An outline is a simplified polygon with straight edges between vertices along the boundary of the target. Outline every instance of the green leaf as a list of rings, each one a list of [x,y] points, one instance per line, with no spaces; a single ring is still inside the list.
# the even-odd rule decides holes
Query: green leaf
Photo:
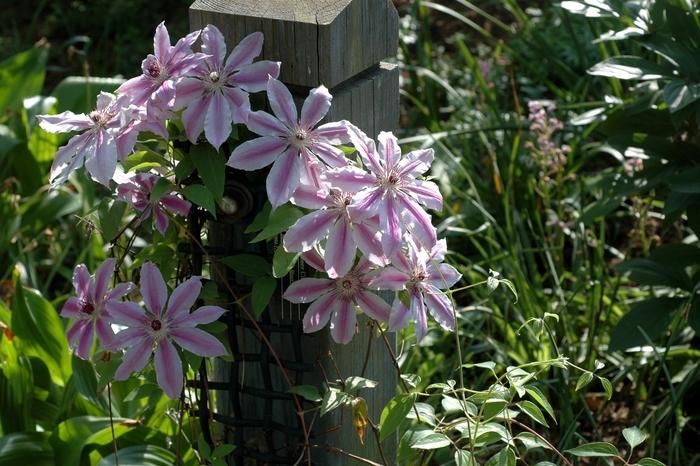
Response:
[[[36,47],[11,56],[0,63],[0,114],[9,109],[20,109],[24,98],[30,97],[41,93],[44,81],[48,49]]]
[[[106,242],[112,241],[122,227],[122,221],[127,205],[124,201],[114,199],[111,203],[105,201],[100,206],[98,213],[102,238]]]
[[[239,254],[239,255],[223,257],[219,261],[233,270],[241,274],[252,277],[256,277],[269,276],[272,268],[269,262],[260,256],[251,254]]]
[[[191,158],[186,156],[179,161],[175,167],[174,172],[178,181],[182,181],[189,176],[194,172],[195,168],[194,164]]]
[[[665,101],[668,105],[671,113],[677,112],[696,101],[700,98],[700,84],[696,83],[689,83],[679,79],[674,79],[663,88],[663,96]]]
[[[446,435],[439,433],[434,432],[419,439],[414,443],[410,446],[415,449],[431,450],[449,446],[451,443],[449,439]]]
[[[599,76],[611,77],[624,80],[655,80],[672,74],[672,70],[660,65],[655,64],[637,56],[615,56],[598,63],[588,70],[588,74]]]
[[[614,268],[621,273],[630,273],[630,279],[640,285],[665,286],[676,288],[680,288],[688,290],[693,288],[688,276],[683,269],[676,266],[662,263],[649,259],[638,258],[625,261]]]
[[[189,155],[198,173],[204,184],[212,194],[215,201],[219,201],[223,197],[225,181],[226,165],[226,161],[223,155],[207,144],[199,144],[192,147]]]
[[[230,444],[222,444],[217,446],[212,453],[212,457],[219,459],[225,458],[227,456],[235,450],[235,446]]]
[[[525,400],[518,403],[517,404],[522,410],[526,414],[535,421],[547,427],[549,427],[541,410],[533,403],[527,400]]]
[[[378,384],[378,382],[372,380],[357,376],[352,376],[345,379],[345,383],[344,381],[345,391],[349,393],[362,389],[367,388],[375,388]]]
[[[508,405],[508,401],[498,398],[491,398],[484,401],[482,407],[483,420],[487,421],[502,413],[507,406]]]
[[[619,456],[619,452],[615,446],[606,442],[594,442],[581,445],[572,449],[565,450],[566,452],[578,457],[606,457]]]
[[[457,450],[454,454],[454,461],[456,466],[476,466],[476,463],[472,455],[469,451],[465,450]]]
[[[593,379],[594,378],[593,373],[586,371],[581,374],[577,381],[575,390],[578,391],[587,386]]]
[[[298,252],[286,252],[282,243],[276,249],[273,256],[273,277],[280,278],[286,276],[296,263],[301,254]]]
[[[515,436],[515,439],[520,441],[524,446],[527,451],[538,448],[548,449],[551,450],[551,447],[544,441],[539,437],[529,432],[522,432]]]
[[[599,379],[603,387],[606,394],[606,399],[609,400],[612,398],[613,392],[613,388],[612,383],[608,379],[603,377],[599,377]]]
[[[271,209],[271,205],[268,200],[266,202],[261,210],[255,217],[253,221],[244,231],[246,233],[250,233],[257,232],[263,229],[267,222],[270,215]]]
[[[661,462],[655,459],[648,457],[646,457],[641,459],[637,462],[637,466],[666,466]]]
[[[348,398],[347,394],[335,388],[329,388],[325,393],[322,399],[321,406],[320,415],[321,417],[333,410],[343,405]]]
[[[318,402],[322,400],[322,398],[318,390],[315,386],[309,385],[297,385],[299,386],[294,386],[287,390],[288,393],[292,393],[300,396],[307,400],[314,402]]]
[[[62,112],[68,110],[78,113],[88,113],[95,108],[97,94],[103,91],[113,93],[126,80],[118,78],[86,77],[82,76],[69,76],[62,80],[54,89],[51,95],[57,98],[57,112]]]
[[[645,441],[647,436],[642,430],[635,426],[623,429],[623,436],[629,445],[631,449],[633,449],[640,445]]]
[[[164,448],[154,445],[136,445],[118,449],[118,464],[114,454],[112,453],[100,461],[97,466],[131,466],[171,466],[176,464],[176,457],[174,453]]]
[[[208,443],[205,439],[203,434],[200,433],[197,444],[197,448],[203,460],[208,460],[211,458],[211,449]]]
[[[212,194],[205,186],[196,184],[187,186],[183,190],[183,194],[187,199],[200,206],[206,209],[216,217],[216,205]]]
[[[409,394],[400,394],[393,398],[383,409],[380,416],[380,440],[383,441],[387,438],[399,428],[401,424],[406,418],[406,416],[411,409],[415,400],[415,394],[411,393]]]
[[[70,418],[65,421],[60,423],[53,431],[49,440],[57,457],[61,459],[62,464],[70,465],[68,464],[79,465],[82,451],[89,437],[105,429],[110,427],[110,419],[106,417],[80,416]],[[115,426],[125,419],[115,418],[114,421]]]
[[[696,194],[700,193],[700,167],[694,167],[692,168],[688,168],[677,174],[670,176],[664,180],[675,193]]]
[[[34,432],[21,432],[8,434],[0,437],[0,466],[15,466],[20,465],[43,466],[55,466],[54,457],[54,452],[47,440],[48,436],[46,433]]]
[[[644,334],[653,341],[665,331],[671,319],[672,313],[687,300],[683,298],[662,297],[645,300],[634,305],[631,310],[622,317],[613,330],[609,347],[610,351],[624,350],[629,348],[649,344]],[[643,334],[639,329],[640,327],[644,332]]]
[[[252,310],[256,317],[259,317],[268,305],[277,287],[277,280],[272,277],[258,277],[252,287],[251,298]]]
[[[289,204],[284,204],[271,212],[269,217],[264,227],[256,237],[251,240],[251,243],[253,243],[269,239],[285,231],[299,219],[303,216],[303,212],[299,209]]]
[[[174,185],[166,178],[159,178],[153,187],[149,196],[149,200],[154,203],[160,200],[161,197],[174,191]]]
[[[524,387],[527,394],[541,406],[550,416],[556,423],[556,418],[554,414],[554,411],[551,405],[543,393],[537,387],[529,385]]]

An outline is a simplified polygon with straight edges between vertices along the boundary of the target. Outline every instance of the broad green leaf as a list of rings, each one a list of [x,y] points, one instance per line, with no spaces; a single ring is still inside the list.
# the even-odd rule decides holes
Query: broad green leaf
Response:
[[[70,418],[59,424],[53,431],[49,440],[58,458],[61,458],[62,463],[67,465],[71,464],[78,465],[80,461],[82,451],[89,437],[98,432],[110,427],[110,419],[106,417],[80,416]],[[114,421],[115,426],[125,419],[115,418]]]
[[[207,441],[202,433],[200,433],[197,443],[197,448],[203,460],[209,460],[211,457],[211,448]]]
[[[482,410],[483,420],[487,421],[498,415],[502,413],[505,408],[507,407],[508,403],[507,401],[499,398],[492,398],[485,401],[482,406]]]
[[[259,255],[247,254],[239,254],[239,255],[223,257],[218,261],[233,270],[241,274],[252,277],[256,277],[269,276],[271,272],[272,268],[269,262]]]
[[[380,440],[383,441],[398,429],[401,424],[406,418],[407,413],[411,410],[415,399],[415,394],[412,393],[408,394],[400,394],[393,398],[383,409],[380,416]]]
[[[300,396],[307,400],[314,402],[317,402],[323,400],[318,390],[315,386],[309,385],[297,385],[299,386],[294,386],[287,390],[288,393],[292,393]]]
[[[357,376],[351,376],[345,379],[344,385],[346,392],[350,393],[361,389],[368,388],[375,388],[378,384],[378,382],[365,378]]]
[[[36,47],[11,56],[0,63],[0,114],[9,109],[20,109],[24,98],[40,94],[43,87],[48,49]]]
[[[251,306],[254,314],[259,317],[268,305],[277,287],[277,281],[274,277],[260,277],[256,279],[253,285],[251,295]]]
[[[207,144],[199,144],[192,147],[189,155],[200,177],[207,188],[212,194],[215,201],[219,201],[223,197],[224,190],[226,167],[226,161],[223,155]]]
[[[586,371],[581,374],[577,381],[575,390],[578,391],[587,386],[593,379],[594,378],[593,373]]]
[[[289,204],[284,204],[272,211],[269,216],[265,225],[257,236],[250,241],[253,243],[269,239],[285,231],[299,219],[303,216],[303,212],[299,209]]]
[[[167,178],[159,178],[156,182],[151,191],[149,196],[149,200],[154,203],[160,200],[161,197],[174,191],[175,187]]]
[[[517,404],[523,412],[535,421],[543,425],[548,427],[548,425],[543,414],[539,408],[532,402],[527,400],[525,400],[518,403]]]
[[[0,438],[0,466],[16,466],[20,465],[33,466],[55,466],[54,457],[54,452],[48,441],[48,433],[32,432],[19,432],[5,435]]]
[[[671,190],[678,193],[692,194],[696,194],[700,193],[700,167],[692,167],[684,170],[677,174],[668,177],[668,178],[663,181],[668,184]]]
[[[212,453],[212,457],[219,459],[225,458],[227,456],[235,450],[235,445],[227,444],[221,444],[214,449]]]
[[[556,418],[554,414],[554,410],[544,394],[537,387],[529,385],[524,387],[527,394],[534,400],[549,414],[552,419],[556,422]]]
[[[92,362],[83,360],[74,355],[72,358],[72,367],[73,373],[72,380],[79,393],[92,402],[97,407],[101,408],[106,413],[107,406],[104,406],[101,399],[98,396],[98,385],[95,370]]]
[[[271,205],[268,200],[266,202],[260,211],[256,215],[253,221],[244,231],[246,233],[253,233],[262,230],[267,223],[270,215],[271,209]]]
[[[127,205],[124,201],[114,199],[110,204],[107,200],[101,204],[98,210],[98,215],[100,223],[100,230],[104,242],[108,242],[112,241],[122,227],[122,221]]]
[[[692,285],[688,276],[683,269],[676,266],[662,263],[649,259],[638,258],[625,261],[614,268],[619,272],[624,273],[629,272],[631,280],[641,285],[666,286],[676,288],[680,288],[688,290],[692,289]]]
[[[623,436],[629,445],[631,449],[633,449],[642,444],[646,439],[646,434],[636,426],[623,429]]]
[[[616,56],[603,61],[595,65],[588,70],[588,74],[599,76],[611,77],[624,80],[655,80],[672,74],[672,70],[660,65],[655,64],[637,56]]]
[[[209,211],[216,218],[216,205],[212,193],[203,185],[196,184],[187,186],[183,190],[183,194],[187,199]]]
[[[552,449],[549,445],[539,437],[529,432],[522,432],[517,435],[514,438],[522,443],[526,450],[537,449],[535,448]]]
[[[36,420],[32,415],[33,404],[35,400],[33,370],[29,357],[20,350],[19,339],[3,338],[3,332],[0,328],[0,379],[0,413],[12,413],[12,415],[0,415],[0,427],[5,435],[15,432],[28,431],[35,428]],[[10,323],[10,315],[3,315],[3,322]],[[4,306],[0,300],[0,308],[5,311]]]
[[[62,80],[54,89],[51,95],[57,98],[57,112],[62,112],[68,110],[78,113],[88,113],[95,108],[97,95],[102,91],[112,93],[126,80],[119,78],[87,77],[81,76],[69,76]]]
[[[686,301],[684,298],[663,297],[650,299],[635,304],[630,311],[623,316],[612,331],[609,350],[614,351],[649,344],[646,338],[639,328],[641,328],[652,341],[661,335],[666,329],[674,311]]]
[[[606,442],[594,442],[592,443],[587,443],[571,449],[565,450],[569,454],[579,457],[606,457],[619,456],[619,452],[615,446]]]
[[[437,449],[448,446],[452,443],[446,435],[440,433],[434,432],[419,439],[411,447],[415,449],[432,450]]]
[[[609,379],[603,377],[599,377],[599,379],[603,387],[606,394],[606,399],[609,400],[612,398],[613,392],[613,388],[612,384]]]
[[[301,254],[298,252],[286,252],[282,244],[280,244],[275,250],[273,257],[273,277],[280,278],[286,276],[296,263]]]
[[[465,450],[456,450],[454,456],[454,461],[456,466],[476,466],[476,463],[472,455],[469,451]]]
[[[347,394],[335,388],[329,388],[325,393],[322,399],[321,406],[320,416],[323,416],[329,412],[341,406],[348,398]]]
[[[406,414],[407,419],[418,420],[423,423],[425,423],[434,427],[437,423],[435,412],[435,408],[431,405],[427,403],[419,402],[415,402],[415,408],[408,411],[407,416]]]
[[[674,79],[663,88],[663,96],[665,101],[668,105],[670,112],[674,113],[682,109],[700,99],[700,84],[696,83],[691,83],[678,79]]]
[[[637,466],[666,466],[661,462],[655,459],[648,457],[646,457],[641,459],[637,462]]]
[[[153,445],[137,445],[118,449],[118,464],[113,453],[102,459],[96,466],[129,466],[171,466],[176,464],[176,457],[174,453],[164,448]]]

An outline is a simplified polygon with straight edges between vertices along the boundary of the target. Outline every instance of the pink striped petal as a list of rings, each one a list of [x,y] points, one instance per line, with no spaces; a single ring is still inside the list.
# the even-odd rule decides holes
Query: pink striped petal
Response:
[[[172,325],[178,327],[193,327],[200,324],[207,324],[216,321],[226,310],[218,306],[210,306],[202,306],[190,314],[182,315],[177,319],[172,322]]]
[[[406,284],[410,279],[409,275],[393,267],[386,267],[379,270],[371,279],[369,285],[370,288],[382,290],[389,290],[396,291],[404,289]]]
[[[196,143],[199,136],[204,131],[205,118],[209,104],[211,99],[211,95],[205,95],[200,99],[195,101],[182,113],[182,120],[188,140],[193,143]]]
[[[293,225],[289,229],[285,235],[283,241],[284,247],[287,252],[302,252],[307,251],[314,247],[318,242],[327,237],[330,230],[338,215],[337,212],[326,210],[318,210],[302,217]]]
[[[203,30],[201,34],[202,45],[201,48],[202,52],[211,56],[207,60],[212,64],[215,69],[221,68],[224,62],[226,55],[226,44],[222,33],[213,24],[208,24]]]
[[[424,301],[421,295],[416,293],[411,295],[410,302],[411,313],[415,320],[415,330],[417,342],[421,342],[427,333],[427,318]]]
[[[105,304],[105,308],[109,315],[109,318],[112,323],[133,327],[144,326],[147,319],[143,309],[135,303],[131,302],[107,301]]]
[[[304,278],[293,282],[288,286],[283,295],[285,299],[293,303],[308,303],[317,299],[322,295],[333,289],[333,281],[327,279],[317,278]]]
[[[442,211],[443,199],[438,186],[434,183],[429,181],[415,180],[414,184],[405,187],[404,190],[408,192],[417,202],[431,209],[438,211]]]
[[[94,142],[94,138],[92,133],[88,132],[73,137],[63,146],[56,152],[50,171],[49,179],[52,186],[56,186],[65,182],[72,171],[81,166],[85,158],[86,147],[90,147],[90,144]]]
[[[356,316],[354,303],[347,299],[339,299],[339,306],[336,306],[331,321],[331,336],[336,343],[343,344],[349,343],[354,335],[356,328]]]
[[[199,296],[202,287],[201,278],[196,276],[188,279],[177,287],[172,293],[169,299],[165,318],[171,322],[183,316],[189,315],[190,310]]]
[[[447,296],[441,291],[430,285],[426,285],[423,295],[428,309],[435,320],[444,328],[448,330],[453,330],[455,326],[455,322],[453,308],[452,304]]]
[[[396,331],[406,327],[409,322],[411,314],[410,310],[404,305],[398,297],[396,297],[393,303],[391,310],[391,315],[389,319],[388,325],[389,331]]]
[[[159,207],[154,207],[154,221],[156,229],[163,235],[165,235],[169,224],[169,220],[167,216]]]
[[[91,279],[90,274],[87,268],[84,264],[80,264],[75,267],[72,278],[73,285],[79,299],[86,299],[89,295],[90,285]]]
[[[113,275],[116,263],[116,259],[112,258],[109,258],[104,261],[96,271],[94,280],[91,287],[91,296],[94,303],[101,303],[107,293],[109,282]]]
[[[351,269],[355,261],[356,246],[350,229],[347,222],[341,220],[337,222],[330,232],[326,245],[326,249],[324,257],[327,275],[331,278],[336,278],[345,276]]]
[[[360,192],[353,197],[353,201],[348,207],[348,214],[353,222],[358,223],[375,216],[379,211],[383,194],[383,191],[377,187],[370,188]]]
[[[329,111],[331,104],[332,97],[325,86],[322,85],[316,88],[311,89],[308,96],[303,103],[300,119],[300,126],[307,131],[312,129]]]
[[[431,264],[428,268],[428,282],[433,286],[439,289],[448,289],[455,285],[460,280],[462,276],[452,265],[442,263],[437,268]]]
[[[350,166],[335,168],[326,172],[323,178],[334,187],[346,192],[358,192],[368,187],[373,186],[376,182],[376,177],[365,171],[359,168]]]
[[[367,135],[354,125],[348,123],[348,134],[350,140],[360,156],[366,168],[375,174],[381,174],[384,170],[380,162],[376,153],[376,146],[374,141],[367,137]]]
[[[231,132],[232,113],[228,103],[221,92],[216,92],[213,95],[205,117],[205,125],[204,129],[206,138],[216,150],[227,140]]]
[[[137,341],[132,347],[128,349],[124,356],[121,364],[118,368],[114,376],[114,380],[126,380],[132,373],[140,371],[145,367],[149,360],[152,353],[152,349],[153,341],[150,337],[146,336]]]
[[[391,313],[391,307],[385,300],[373,293],[365,291],[361,291],[356,294],[355,298],[357,304],[363,312],[372,318],[381,322],[386,322],[389,320]]]
[[[410,176],[414,177],[422,174],[429,169],[434,159],[434,153],[433,149],[423,149],[410,152],[404,156],[404,159],[398,164],[399,174],[401,176]]]
[[[166,209],[174,213],[179,215],[186,216],[189,212],[191,208],[191,203],[183,199],[176,195],[166,195],[160,198],[160,204]]]
[[[284,153],[275,160],[266,181],[266,188],[269,201],[274,209],[288,201],[299,184],[302,165],[297,149],[293,147],[289,147]]]
[[[387,171],[393,169],[401,156],[401,151],[399,147],[397,138],[390,132],[381,131],[377,137],[379,156],[385,161],[384,165]]]
[[[135,124],[132,122],[120,131],[115,138],[118,160],[123,161],[126,157],[132,153],[139,134],[139,132]]]
[[[250,93],[260,92],[266,90],[269,77],[278,78],[280,70],[280,62],[263,60],[243,67],[236,73],[232,77],[228,82]]]
[[[325,272],[325,264],[323,259],[320,255],[316,250],[312,250],[302,253],[301,257],[304,261],[307,264],[313,268],[321,272]]]
[[[384,255],[381,243],[381,234],[376,230],[363,223],[356,224],[353,224],[353,229],[352,231],[354,240],[357,246],[365,257],[369,259],[373,263],[377,265],[384,266],[388,264],[388,259]]]
[[[161,58],[166,58],[168,57],[171,45],[170,37],[164,22],[161,22],[157,27],[154,36],[154,52],[156,57]]]
[[[121,331],[115,335],[113,342],[113,349],[115,350],[123,348],[128,348],[138,343],[143,339],[148,339],[148,332],[145,327],[132,327]]]
[[[225,68],[229,73],[251,63],[255,57],[259,56],[262,50],[264,38],[263,34],[260,32],[254,32],[241,40],[234,48],[225,63]]]
[[[339,307],[340,301],[334,293],[329,293],[320,297],[311,304],[304,316],[303,321],[303,329],[305,333],[312,333],[318,331],[324,327],[329,321],[334,308]]]
[[[213,336],[199,329],[192,327],[181,328],[173,329],[170,334],[175,342],[183,348],[197,355],[205,357],[211,357],[222,356],[226,354],[225,348],[221,342]]]
[[[84,114],[76,114],[69,111],[54,115],[39,115],[37,118],[40,127],[45,131],[52,133],[61,133],[85,130],[93,126],[94,124],[90,118]]]
[[[313,186],[302,184],[298,186],[290,200],[295,205],[309,209],[321,209],[333,205],[329,200],[327,190]]]
[[[422,248],[429,250],[434,246],[437,241],[437,232],[431,221],[431,217],[414,201],[407,197],[400,195],[396,198],[400,207],[403,211],[404,218],[412,235]]]
[[[334,168],[348,166],[348,160],[345,156],[343,151],[329,144],[322,142],[315,142],[308,148],[325,163],[329,166]]]
[[[85,164],[87,169],[95,180],[108,187],[116,169],[117,159],[117,154],[116,143],[113,137],[106,132],[105,128],[95,134],[96,139],[93,153],[88,155]]]
[[[206,88],[201,79],[186,76],[186,77],[179,78],[175,85],[176,95],[175,101],[173,106],[173,110],[178,110],[195,104],[200,100],[205,98],[205,92]]]
[[[387,257],[391,257],[400,247],[404,230],[404,227],[400,219],[396,198],[389,192],[381,202],[379,210],[380,222],[382,233],[382,244],[384,253]]]
[[[447,243],[445,238],[438,240],[431,250],[430,253],[430,260],[438,263],[443,261],[445,256],[447,252]]]
[[[80,300],[76,297],[70,297],[65,303],[60,312],[61,317],[68,318],[75,318],[81,315],[82,304]]]
[[[183,387],[183,377],[182,364],[176,350],[172,344],[168,339],[162,339],[155,350],[155,356],[154,361],[155,363],[156,377],[158,384],[171,399],[176,399],[180,397]]]
[[[154,316],[160,316],[163,310],[167,297],[167,287],[160,271],[152,262],[145,262],[142,267],[140,276],[141,280],[141,293],[147,308]]]
[[[92,327],[89,321],[85,320],[78,320],[73,324],[67,332],[66,336],[70,346],[77,355],[77,349],[82,338],[85,332],[89,332],[92,333]],[[87,356],[84,357],[79,355],[83,359],[87,359]]]
[[[270,136],[266,136],[247,141],[237,147],[232,153],[227,163],[228,166],[246,171],[257,170],[267,166],[277,159],[287,148],[290,145],[286,139]]]
[[[99,339],[102,348],[106,349],[111,351],[116,350],[115,343],[115,335],[109,323],[104,318],[100,318],[95,321],[95,331]]]
[[[264,111],[257,111],[249,113],[246,125],[251,131],[262,136],[275,136],[283,138],[287,137],[290,131],[286,126],[275,117]]]
[[[285,85],[276,79],[270,78],[267,84],[267,94],[270,106],[274,114],[286,125],[290,128],[295,128],[297,125],[297,110],[290,92]]]
[[[327,143],[334,145],[347,144],[350,140],[348,130],[348,122],[344,121],[332,122],[321,125],[312,132],[313,137],[318,140],[322,140]]]
[[[87,321],[85,326],[82,329],[78,338],[78,345],[75,349],[75,354],[82,359],[89,359],[90,352],[94,338],[94,325],[91,321]]]
[[[225,98],[228,103],[231,110],[232,120],[234,124],[246,124],[247,122],[250,111],[250,102],[248,94],[242,89],[225,87],[222,90]]]

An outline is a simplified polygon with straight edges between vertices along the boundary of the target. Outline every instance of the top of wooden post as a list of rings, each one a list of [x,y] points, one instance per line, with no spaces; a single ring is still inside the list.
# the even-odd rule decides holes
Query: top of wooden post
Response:
[[[190,21],[193,28],[214,24],[223,32],[231,48],[241,39],[252,32],[261,31],[266,36],[261,59],[282,61],[281,78],[287,84],[311,87],[323,84],[331,88],[377,65],[381,60],[395,55],[398,47],[398,16],[391,0],[197,0],[190,6]]]

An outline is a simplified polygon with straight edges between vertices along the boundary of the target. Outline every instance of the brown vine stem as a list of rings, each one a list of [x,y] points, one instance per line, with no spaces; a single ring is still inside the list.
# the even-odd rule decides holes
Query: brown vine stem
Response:
[[[547,444],[549,448],[557,454],[567,466],[574,466],[566,457],[544,437],[533,429],[522,423],[514,419],[506,419],[507,422],[515,424],[531,433]]]
[[[378,426],[374,423],[368,418],[367,420],[370,425],[373,432],[380,455],[384,466],[390,466],[383,449],[380,439],[380,432]]]
[[[346,456],[355,460],[359,462],[373,466],[383,466],[383,465],[370,460],[351,453],[334,446],[328,445],[320,445],[314,444],[309,446],[312,448],[323,449],[337,453]]]
[[[108,397],[108,404],[109,414],[111,433],[115,459],[115,466],[119,466],[118,451],[114,427],[113,419],[112,406],[111,383],[107,383]]]
[[[223,280],[223,284],[239,308],[254,327],[264,345],[268,348],[285,381],[289,388],[294,386],[287,370],[282,363],[277,353],[255,318],[245,306],[240,301],[236,293],[227,281]],[[305,423],[304,412],[299,398],[296,394],[292,393],[292,398],[295,405],[296,414],[300,421],[304,438],[304,447],[307,452],[307,465],[312,466],[311,455],[311,446],[309,441],[310,435]],[[172,215],[170,215],[171,220],[180,228],[201,251],[203,255],[207,258],[211,268],[220,276],[224,276],[214,262],[209,254],[201,243],[201,238],[197,238]]]

